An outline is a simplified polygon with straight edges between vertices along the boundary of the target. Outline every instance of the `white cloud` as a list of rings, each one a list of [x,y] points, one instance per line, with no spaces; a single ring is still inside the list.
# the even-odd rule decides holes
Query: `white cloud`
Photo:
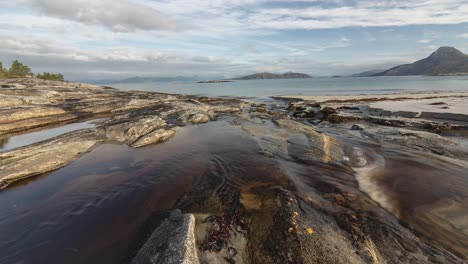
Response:
[[[466,22],[468,15],[468,2],[457,0],[436,1],[430,0],[405,1],[397,0],[395,1],[383,1],[376,4],[375,1],[358,1],[356,6],[342,6],[329,8],[325,7],[312,7],[299,9],[287,8],[274,8],[258,10],[250,17],[249,21],[253,22],[254,27],[259,27],[279,29],[320,29],[363,26],[367,27],[380,26],[396,26],[430,24],[453,24]]]
[[[313,74],[341,74],[345,64],[341,60],[346,60],[346,69],[368,61],[374,64],[385,61],[409,61],[426,54],[414,54],[421,49],[417,42],[427,45],[438,43],[438,38],[456,43],[455,34],[446,39],[448,32],[440,32],[440,37],[432,31],[432,24],[454,24],[468,22],[468,2],[464,0],[380,0],[302,0],[298,1],[238,0],[70,0],[20,0],[0,1],[0,57],[5,63],[10,59],[30,60],[39,71],[42,65],[51,71],[84,72],[115,72],[136,75],[146,74],[173,75],[204,73],[209,74],[217,72],[227,76],[239,75],[257,69],[273,68],[279,71],[297,70]],[[372,56],[368,53],[404,51],[414,55],[394,57],[390,55]],[[406,27],[400,29],[395,26],[428,24],[427,30],[418,27],[409,34]],[[458,38],[468,38],[467,34],[459,34]],[[406,40],[404,49],[398,44]],[[297,29],[303,29],[312,31],[292,31]],[[313,30],[345,28],[338,30]],[[374,43],[363,43],[362,39]]]
[[[179,26],[168,16],[146,5],[126,0],[113,1],[113,0],[55,0],[22,0],[20,1],[38,10],[46,15],[93,25],[99,25],[107,27],[114,31],[156,30],[178,30]]]

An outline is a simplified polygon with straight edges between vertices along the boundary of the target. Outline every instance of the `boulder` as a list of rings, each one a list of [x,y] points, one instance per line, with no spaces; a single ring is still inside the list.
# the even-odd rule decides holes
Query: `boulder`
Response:
[[[131,264],[157,264],[161,263],[170,264],[194,264],[199,263],[194,232],[195,224],[195,217],[191,214],[183,214],[178,210],[176,210],[171,213],[170,217],[163,222],[151,235],[150,237],[132,260]]]

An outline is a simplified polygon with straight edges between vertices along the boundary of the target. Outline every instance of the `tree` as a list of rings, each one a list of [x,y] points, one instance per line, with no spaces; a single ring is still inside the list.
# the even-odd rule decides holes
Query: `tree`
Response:
[[[13,61],[8,72],[8,77],[14,78],[25,77],[33,74],[31,70],[28,66],[24,65],[17,60],[16,60],[14,61]]]
[[[57,74],[45,72],[41,74],[40,73],[36,75],[36,77],[42,79],[46,80],[59,81],[64,81],[64,77],[63,74]]]
[[[0,63],[0,78],[5,78],[7,74],[5,68],[4,70],[3,65],[1,61]]]

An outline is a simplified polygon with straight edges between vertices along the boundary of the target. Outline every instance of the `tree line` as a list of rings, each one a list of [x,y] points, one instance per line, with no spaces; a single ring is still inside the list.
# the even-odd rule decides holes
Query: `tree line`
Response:
[[[9,69],[7,69],[3,68],[3,65],[1,61],[0,64],[0,78],[17,78],[30,77],[34,77],[46,80],[60,81],[64,81],[64,77],[63,74],[57,73],[51,73],[47,72],[35,74],[32,71],[29,67],[23,64],[17,60],[16,60],[11,63],[11,65]]]

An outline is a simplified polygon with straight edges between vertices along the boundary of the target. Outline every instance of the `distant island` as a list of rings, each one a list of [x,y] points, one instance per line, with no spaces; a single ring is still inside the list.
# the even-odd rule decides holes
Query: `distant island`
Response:
[[[265,72],[261,73],[257,73],[250,75],[232,79],[235,80],[247,80],[268,79],[297,79],[308,78],[312,78],[312,77],[306,74],[302,73],[296,73],[292,72],[281,74],[277,74]]]
[[[415,62],[411,64],[407,64],[394,67],[385,71],[371,75],[372,76],[398,76],[421,75],[435,76],[440,75],[468,75],[468,55],[467,55],[455,48],[451,47],[440,47],[439,49],[426,58]]]
[[[197,83],[221,83],[234,82],[231,80],[206,80],[202,81],[198,81]]]

